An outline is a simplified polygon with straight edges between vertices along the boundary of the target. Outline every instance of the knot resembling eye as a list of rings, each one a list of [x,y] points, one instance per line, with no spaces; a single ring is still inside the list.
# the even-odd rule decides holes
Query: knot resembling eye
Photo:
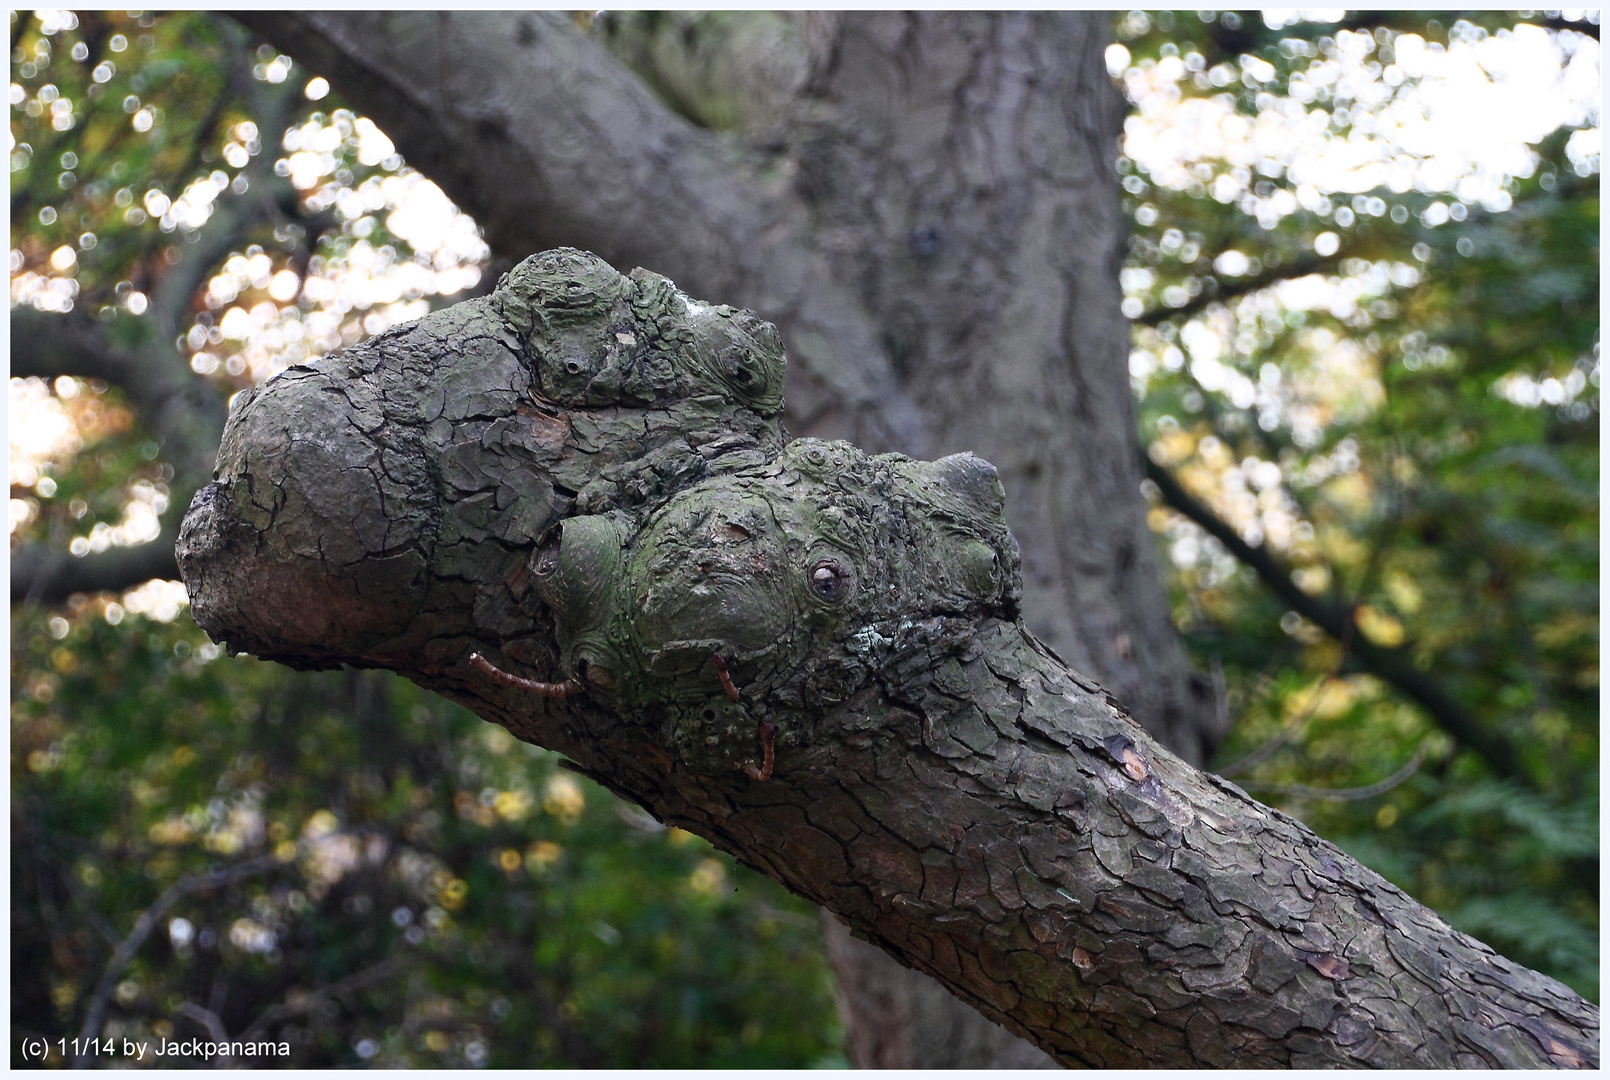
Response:
[[[560,559],[560,541],[555,538],[542,547],[531,564],[532,571],[538,578],[550,578],[558,571]]]
[[[837,600],[843,595],[845,574],[839,563],[833,560],[822,560],[813,567],[810,574],[810,584],[813,591],[821,598],[832,601]]]

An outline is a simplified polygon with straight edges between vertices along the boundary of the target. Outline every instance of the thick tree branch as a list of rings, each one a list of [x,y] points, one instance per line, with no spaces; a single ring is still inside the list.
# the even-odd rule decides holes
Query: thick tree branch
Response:
[[[752,169],[716,137],[670,112],[639,79],[577,29],[566,13],[241,12],[239,20],[328,77],[345,96],[381,124],[415,166],[428,174],[462,205],[473,207],[495,252],[526,251],[534,239],[546,246],[585,235],[608,260],[619,261],[626,252],[648,251],[660,264],[689,247],[737,268],[741,246],[767,212],[751,187]],[[474,69],[464,69],[465,52],[493,35],[525,45],[525,53],[512,53],[530,102],[494,99],[475,85],[513,83],[486,66],[512,63],[490,54]],[[487,167],[488,155],[523,176],[523,189],[487,188],[502,170]]]
[[[1170,471],[1142,452],[1146,475],[1158,487],[1165,503],[1208,532],[1295,611],[1344,645],[1361,668],[1381,678],[1421,706],[1439,727],[1482,757],[1497,774],[1537,786],[1524,767],[1518,750],[1506,737],[1485,727],[1433,679],[1415,667],[1410,646],[1386,647],[1371,642],[1355,628],[1351,614],[1303,591],[1266,549],[1248,544],[1229,524],[1188,493]]]
[[[848,430],[874,445],[922,453],[931,437],[891,364],[881,333],[862,306],[854,284],[843,280],[808,235],[809,212],[791,190],[786,169],[768,168],[766,158],[690,123],[663,104],[642,80],[558,12],[304,12],[236,12],[235,17],[329,79],[346,100],[380,124],[412,164],[427,174],[482,225],[495,257],[513,262],[532,251],[567,244],[596,251],[617,267],[652,266],[707,295],[723,295],[756,310],[780,327],[797,361],[832,388],[849,415]]]
[[[62,550],[37,544],[25,546],[11,553],[11,599],[13,603],[57,604],[76,593],[120,592],[155,578],[177,580],[178,567],[173,553],[178,534],[178,515],[174,513],[157,538],[137,546],[117,547],[79,557]]]
[[[810,439],[784,445],[777,423],[783,355],[775,331],[749,316],[692,302],[655,274],[620,275],[586,254],[561,250],[527,260],[498,290],[264,385],[232,412],[216,481],[195,500],[178,551],[196,619],[215,639],[302,667],[347,663],[395,668],[569,760],[659,819],[696,832],[848,920],[852,928],[1066,1063],[1102,1066],[1594,1066],[1599,1013],[1558,983],[1504,961],[1296,822],[1169,754],[1096,685],[1071,671],[1017,621],[1023,583],[995,469],[966,453],[928,463]],[[469,662],[473,653],[534,682],[580,681],[587,692],[560,698],[503,685]],[[765,746],[776,750],[772,772],[752,768]]]
[[[53,378],[64,375],[101,379],[122,389],[148,429],[160,439],[165,457],[179,475],[195,485],[210,475],[227,408],[216,388],[196,376],[171,341],[164,341],[145,331],[143,343],[130,347],[113,344],[107,325],[79,312],[57,315],[19,306],[11,310],[11,376]]]

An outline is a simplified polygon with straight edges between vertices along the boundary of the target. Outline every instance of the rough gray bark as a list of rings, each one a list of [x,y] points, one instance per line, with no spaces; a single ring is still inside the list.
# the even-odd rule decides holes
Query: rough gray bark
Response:
[[[406,156],[481,222],[495,253],[510,260],[563,243],[595,251],[617,267],[650,266],[695,292],[746,306],[780,328],[790,356],[788,425],[798,434],[849,439],[868,449],[934,456],[969,448],[996,463],[1008,493],[1012,527],[1023,549],[1030,626],[1078,667],[1098,674],[1145,726],[1194,762],[1219,738],[1209,688],[1192,674],[1167,609],[1141,499],[1118,278],[1124,229],[1112,164],[1124,106],[1101,59],[1109,31],[1102,13],[970,14],[848,14],[804,21],[792,38],[779,26],[766,63],[791,75],[743,80],[755,105],[742,134],[718,135],[678,116],[649,86],[561,13],[323,12],[243,13],[240,18],[315,70],[386,130]],[[716,78],[676,72],[662,59],[653,80],[686,102],[712,92]],[[631,48],[664,57],[678,31]]]
[[[1596,1066],[1599,1011],[1556,982],[1507,962],[1292,820],[1163,749],[1104,690],[1072,670],[1023,625],[1023,583],[995,469],[967,453],[928,463],[813,439],[785,444],[779,425],[784,358],[776,331],[748,314],[692,302],[655,274],[619,275],[597,258],[562,250],[526,261],[489,297],[457,306],[280,377],[239,400],[227,426],[217,481],[196,496],[178,550],[198,623],[231,646],[298,666],[387,666],[572,759],[577,769],[848,919],[852,930],[938,980],[975,1008],[1069,1064],[1109,1066]]]
[[[619,268],[652,266],[691,289],[750,307],[779,327],[789,350],[788,423],[792,430],[925,457],[971,448],[999,465],[1029,583],[1027,621],[1048,643],[1111,687],[1145,727],[1197,764],[1222,735],[1207,682],[1193,674],[1170,617],[1141,503],[1118,279],[1123,227],[1112,163],[1123,107],[1102,62],[1110,24],[1105,13],[973,14],[651,14],[611,16],[591,38],[561,13],[243,13],[240,18],[329,79],[350,104],[376,119],[406,155],[482,223],[496,258],[509,265],[529,252],[564,243],[597,251]],[[906,1001],[929,993],[874,950],[859,953],[882,981],[911,979]]]

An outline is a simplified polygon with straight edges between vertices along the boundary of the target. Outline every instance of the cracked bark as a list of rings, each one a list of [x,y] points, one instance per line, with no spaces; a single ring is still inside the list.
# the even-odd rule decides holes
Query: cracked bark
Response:
[[[1112,166],[1124,105],[1104,68],[1109,29],[1100,13],[886,13],[815,17],[765,56],[765,66],[797,72],[781,90],[753,78],[742,86],[764,102],[747,129],[722,134],[697,127],[665,105],[647,84],[561,13],[316,12],[241,12],[241,20],[329,79],[350,103],[377,121],[409,159],[479,220],[500,259],[566,244],[596,252],[616,267],[649,266],[693,292],[745,306],[777,326],[789,351],[788,424],[797,434],[848,439],[869,450],[933,456],[972,449],[996,464],[1008,493],[1010,523],[1023,548],[1029,624],[1055,649],[1105,680],[1146,727],[1190,761],[1202,761],[1219,737],[1207,680],[1194,679],[1165,601],[1132,453],[1134,422],[1118,276],[1125,230]],[[667,23],[654,47],[672,48],[684,35]]]
[[[1111,686],[1141,723],[1189,761],[1202,762],[1222,735],[1208,682],[1193,672],[1171,620],[1128,444],[1135,433],[1117,275],[1125,236],[1112,162],[1124,107],[1101,58],[1111,32],[1103,13],[619,14],[606,34],[588,36],[560,13],[256,12],[238,17],[329,80],[349,104],[377,120],[407,157],[480,221],[500,262],[562,243],[596,251],[620,268],[652,266],[696,293],[744,305],[778,326],[790,353],[787,424],[799,434],[848,439],[867,449],[931,456],[972,449],[998,465],[1028,581],[1026,620],[1055,649]],[[847,984],[901,978],[880,952],[850,945],[835,966]],[[949,1043],[951,1034],[927,1032],[914,1045]],[[896,998],[926,1001],[918,979]],[[854,957],[881,972],[850,971]]]
[[[774,329],[746,313],[692,302],[656,274],[618,275],[598,258],[563,250],[526,261],[495,291],[283,376],[239,399],[227,427],[216,482],[198,494],[183,527],[178,554],[198,623],[231,646],[303,668],[341,663],[392,668],[573,761],[577,769],[842,916],[852,929],[1066,1064],[1101,1066],[1596,1066],[1599,1012],[1559,983],[1504,960],[1292,820],[1166,751],[1098,685],[1074,671],[1024,625],[1022,577],[995,468],[966,453],[928,463],[811,438],[786,444],[780,426],[783,349]],[[468,662],[477,651],[506,672],[544,682],[581,681],[586,693],[557,699],[503,685]],[[771,778],[752,779],[768,724],[776,738]],[[739,696],[732,700],[711,657],[720,657]]]

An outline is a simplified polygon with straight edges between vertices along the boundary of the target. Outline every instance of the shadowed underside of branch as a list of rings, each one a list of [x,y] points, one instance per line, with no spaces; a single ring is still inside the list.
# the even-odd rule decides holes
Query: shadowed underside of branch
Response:
[[[217,481],[196,496],[178,551],[198,622],[232,647],[304,667],[348,663],[392,668],[467,705],[520,737],[567,754],[579,770],[834,911],[867,938],[1066,1063],[1102,1066],[1579,1066],[1597,1064],[1598,1011],[1557,982],[1507,962],[1292,820],[1176,758],[1022,627],[1019,563],[994,468],[966,453],[929,463],[811,439],[785,444],[777,424],[784,359],[776,331],[749,314],[693,302],[656,274],[619,275],[596,257],[560,250],[524,262],[493,292],[286,375],[240,399],[227,427]],[[486,668],[549,686],[519,688]]]

